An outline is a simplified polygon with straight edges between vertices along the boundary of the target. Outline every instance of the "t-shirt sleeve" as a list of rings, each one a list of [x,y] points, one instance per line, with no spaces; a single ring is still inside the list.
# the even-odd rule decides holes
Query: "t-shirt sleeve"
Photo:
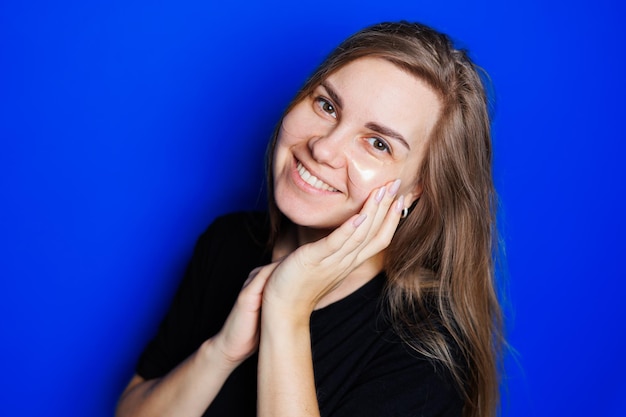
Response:
[[[211,226],[197,241],[192,258],[166,315],[159,326],[158,332],[141,355],[135,371],[146,380],[163,376],[180,363],[196,349],[193,329],[196,324],[197,317],[194,313],[198,309],[209,283],[204,279],[208,274],[207,256],[210,247],[215,227]]]
[[[398,348],[377,358],[341,400],[333,411],[329,413],[329,417],[348,417],[352,416],[369,417],[462,417],[463,402],[448,373],[442,366],[436,366],[430,361],[409,352],[407,346],[398,346]]]

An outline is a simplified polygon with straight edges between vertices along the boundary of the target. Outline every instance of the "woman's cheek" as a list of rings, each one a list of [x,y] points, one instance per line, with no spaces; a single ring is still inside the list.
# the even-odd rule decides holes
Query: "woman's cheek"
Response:
[[[364,163],[352,156],[351,161],[352,168],[349,172],[349,176],[354,178],[352,181],[355,185],[360,183],[366,186],[371,184],[375,184],[378,171],[380,168],[371,164]]]
[[[351,155],[348,172],[348,179],[353,188],[365,194],[365,199],[371,191],[388,183],[398,178],[398,174],[393,164],[386,163],[382,161],[376,160],[370,157],[360,158],[356,155]]]
[[[282,134],[288,142],[299,142],[319,133],[319,122],[316,115],[311,111],[303,107],[302,103],[293,108],[283,119],[281,126]]]

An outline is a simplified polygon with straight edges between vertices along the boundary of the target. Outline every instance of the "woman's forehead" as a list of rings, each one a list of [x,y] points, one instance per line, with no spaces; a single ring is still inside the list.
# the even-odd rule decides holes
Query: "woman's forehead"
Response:
[[[322,82],[318,88],[326,90],[336,102],[336,106],[343,107],[344,115],[349,116],[357,116],[370,121],[391,125],[396,129],[401,129],[406,137],[427,137],[434,126],[441,108],[439,97],[432,88],[421,79],[390,62],[381,58],[366,57],[352,61],[331,74]]]

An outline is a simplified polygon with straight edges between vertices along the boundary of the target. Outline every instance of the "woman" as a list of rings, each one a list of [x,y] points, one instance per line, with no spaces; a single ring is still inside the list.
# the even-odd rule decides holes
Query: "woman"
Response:
[[[476,68],[463,51],[455,50],[447,37],[423,25],[403,22],[374,25],[350,37],[331,54],[298,93],[279,124],[268,151],[269,222],[263,214],[235,214],[218,219],[200,239],[185,279],[157,336],[143,354],[136,373],[121,398],[117,415],[356,416],[495,416],[498,400],[497,366],[501,343],[501,316],[493,284],[494,205],[489,124],[485,92]]]

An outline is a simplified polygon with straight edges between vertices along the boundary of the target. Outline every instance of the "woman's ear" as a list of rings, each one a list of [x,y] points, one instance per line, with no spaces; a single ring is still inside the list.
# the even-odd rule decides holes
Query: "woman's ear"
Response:
[[[410,191],[404,194],[405,202],[405,207],[409,208],[410,207],[418,200],[421,195],[423,191],[423,187],[421,181],[417,181]]]

